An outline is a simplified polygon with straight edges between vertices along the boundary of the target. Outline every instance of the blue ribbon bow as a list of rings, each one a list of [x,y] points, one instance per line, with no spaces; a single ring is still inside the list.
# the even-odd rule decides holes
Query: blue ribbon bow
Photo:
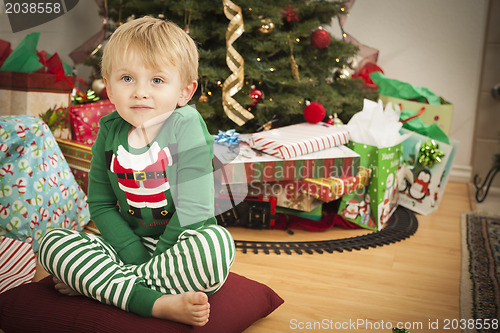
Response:
[[[239,138],[239,133],[238,133],[233,129],[225,131],[223,131],[219,130],[217,135],[213,135],[215,142],[229,147],[233,145],[237,145],[241,140]]]

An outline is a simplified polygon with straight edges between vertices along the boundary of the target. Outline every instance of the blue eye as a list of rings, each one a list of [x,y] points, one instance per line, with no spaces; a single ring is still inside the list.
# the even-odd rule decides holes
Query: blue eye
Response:
[[[155,78],[151,81],[155,84],[160,84],[164,81],[160,78]]]
[[[132,77],[128,75],[123,75],[121,79],[125,82],[130,83],[128,82],[132,82]]]

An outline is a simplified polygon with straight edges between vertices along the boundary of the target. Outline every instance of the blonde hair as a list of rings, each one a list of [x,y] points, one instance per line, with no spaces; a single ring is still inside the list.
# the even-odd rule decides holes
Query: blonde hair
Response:
[[[175,67],[179,70],[182,82],[187,85],[193,81],[198,79],[198,63],[199,57],[197,47],[192,38],[175,23],[150,17],[144,17],[127,22],[117,28],[110,38],[104,48],[101,67],[102,76],[109,79],[112,69],[113,60],[117,57],[122,57],[131,49],[139,54],[147,67],[157,68],[165,64]]]

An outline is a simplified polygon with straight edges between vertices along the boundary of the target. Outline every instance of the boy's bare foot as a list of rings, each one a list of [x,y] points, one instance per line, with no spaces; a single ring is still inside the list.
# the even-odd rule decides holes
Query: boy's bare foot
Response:
[[[203,326],[208,322],[210,309],[210,305],[208,302],[208,296],[202,292],[188,292],[183,294],[171,295],[164,295],[157,299],[153,306],[152,312],[152,316],[156,318],[165,319],[196,326]]]
[[[59,291],[62,294],[70,296],[75,296],[80,295],[80,294],[72,289],[64,283],[57,278],[55,277],[53,277],[53,281],[55,285],[55,289]]]

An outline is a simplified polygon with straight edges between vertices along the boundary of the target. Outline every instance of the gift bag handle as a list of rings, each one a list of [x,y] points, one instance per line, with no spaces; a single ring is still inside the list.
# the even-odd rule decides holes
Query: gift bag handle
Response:
[[[419,113],[406,119],[399,121],[402,123],[404,123],[416,118],[422,115],[425,111],[425,107],[422,107]],[[401,109],[402,111],[402,106],[403,105],[399,104]]]

